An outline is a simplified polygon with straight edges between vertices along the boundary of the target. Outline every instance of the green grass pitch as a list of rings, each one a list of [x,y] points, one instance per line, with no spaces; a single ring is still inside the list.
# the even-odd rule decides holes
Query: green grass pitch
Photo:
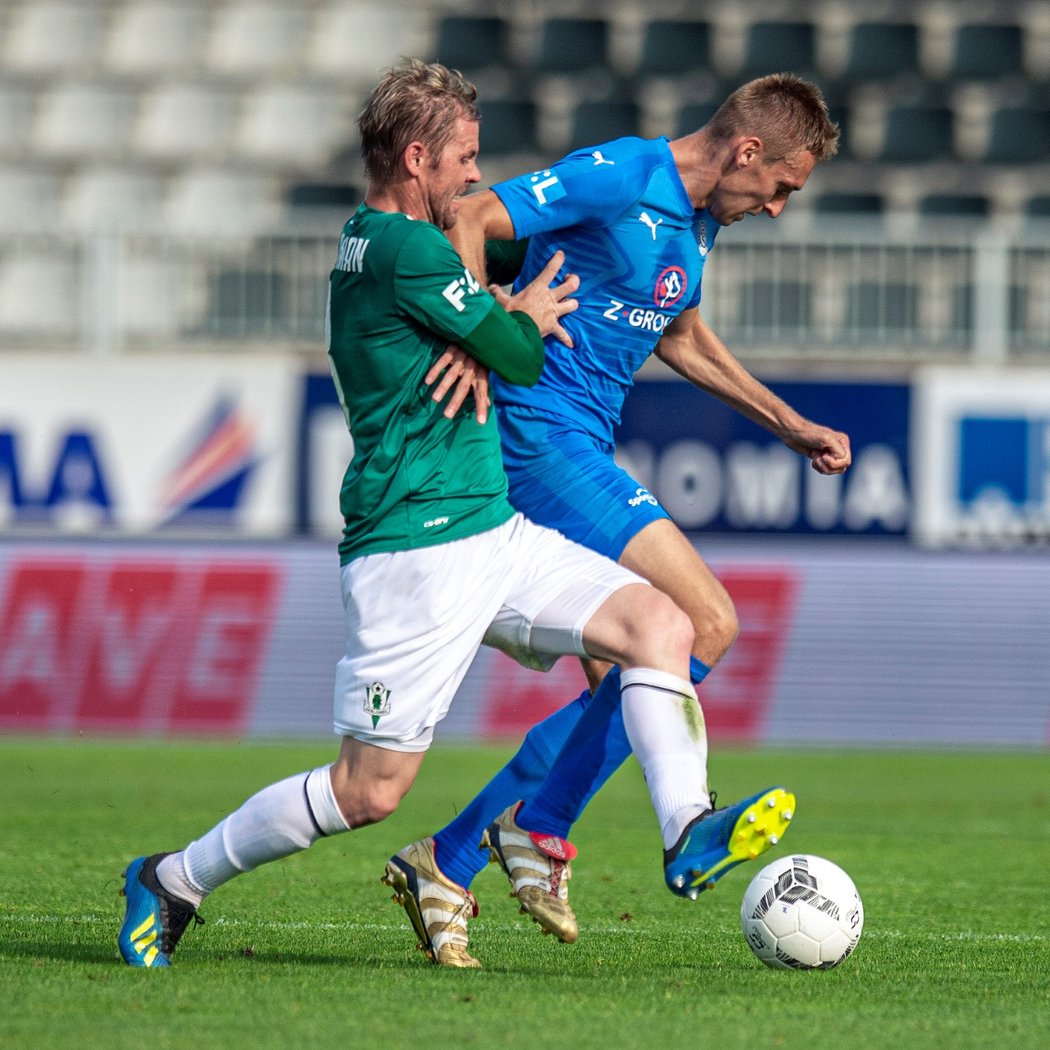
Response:
[[[798,815],[784,841],[767,858],[793,850],[827,856],[851,873],[865,902],[866,930],[854,955],[835,971],[799,973],[767,970],[750,954],[738,926],[740,897],[757,865],[738,868],[694,904],[671,896],[662,885],[659,836],[636,764],[630,762],[595,800],[573,835],[580,852],[570,889],[582,932],[577,945],[559,945],[518,913],[501,874],[491,866],[474,883],[483,910],[471,926],[471,948],[485,965],[481,971],[447,971],[428,965],[379,875],[390,852],[443,824],[509,752],[436,745],[399,813],[383,824],[328,841],[226,885],[204,903],[205,926],[188,930],[169,971],[130,970],[119,962],[114,938],[122,913],[119,873],[134,855],[182,846],[266,783],[331,759],[334,745],[197,744],[6,740],[0,744],[3,790],[0,796],[0,1047],[41,1047],[502,1047],[565,1043],[571,1047],[817,1048],[1050,1047],[1050,758],[1047,754],[713,749],[712,782],[725,802],[778,782],[798,793]]]

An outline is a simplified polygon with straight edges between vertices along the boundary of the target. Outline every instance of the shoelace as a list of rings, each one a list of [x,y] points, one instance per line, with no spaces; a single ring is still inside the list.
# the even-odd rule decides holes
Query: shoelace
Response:
[[[446,926],[453,927],[450,931],[451,941],[449,946],[465,951],[467,941],[466,932],[468,920],[478,916],[479,908],[474,894],[467,890],[462,905],[453,912],[454,926],[451,920]],[[463,944],[458,943],[458,938],[463,938]]]

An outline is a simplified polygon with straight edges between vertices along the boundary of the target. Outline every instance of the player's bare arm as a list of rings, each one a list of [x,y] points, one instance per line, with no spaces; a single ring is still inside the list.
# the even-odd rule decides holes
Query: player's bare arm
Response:
[[[685,311],[668,326],[656,347],[657,356],[683,377],[773,433],[788,447],[809,459],[814,469],[823,474],[843,473],[851,463],[850,442],[846,434],[809,421],[776,395],[746,370],[717,335],[704,321],[697,308]]]
[[[488,281],[484,255],[486,240],[513,240],[515,236],[512,220],[500,198],[491,190],[484,190],[460,199],[457,223],[445,233],[459,253],[464,263],[484,286]]]

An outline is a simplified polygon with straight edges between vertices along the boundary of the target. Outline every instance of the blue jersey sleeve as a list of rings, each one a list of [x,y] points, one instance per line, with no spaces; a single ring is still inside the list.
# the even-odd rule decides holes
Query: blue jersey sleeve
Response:
[[[602,227],[636,200],[640,174],[651,162],[646,155],[654,143],[648,140],[625,138],[608,143],[594,149],[583,150],[570,154],[547,169],[526,174],[492,186],[493,190],[505,205],[512,220],[517,239],[572,226]]]

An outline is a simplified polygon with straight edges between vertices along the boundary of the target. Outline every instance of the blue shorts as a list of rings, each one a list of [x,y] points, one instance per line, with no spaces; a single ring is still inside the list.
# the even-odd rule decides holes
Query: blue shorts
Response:
[[[568,421],[552,419],[519,408],[500,410],[498,417],[512,505],[535,523],[556,529],[569,538],[616,561],[629,541],[652,521],[671,518],[651,493],[613,461],[614,446],[600,441]]]

